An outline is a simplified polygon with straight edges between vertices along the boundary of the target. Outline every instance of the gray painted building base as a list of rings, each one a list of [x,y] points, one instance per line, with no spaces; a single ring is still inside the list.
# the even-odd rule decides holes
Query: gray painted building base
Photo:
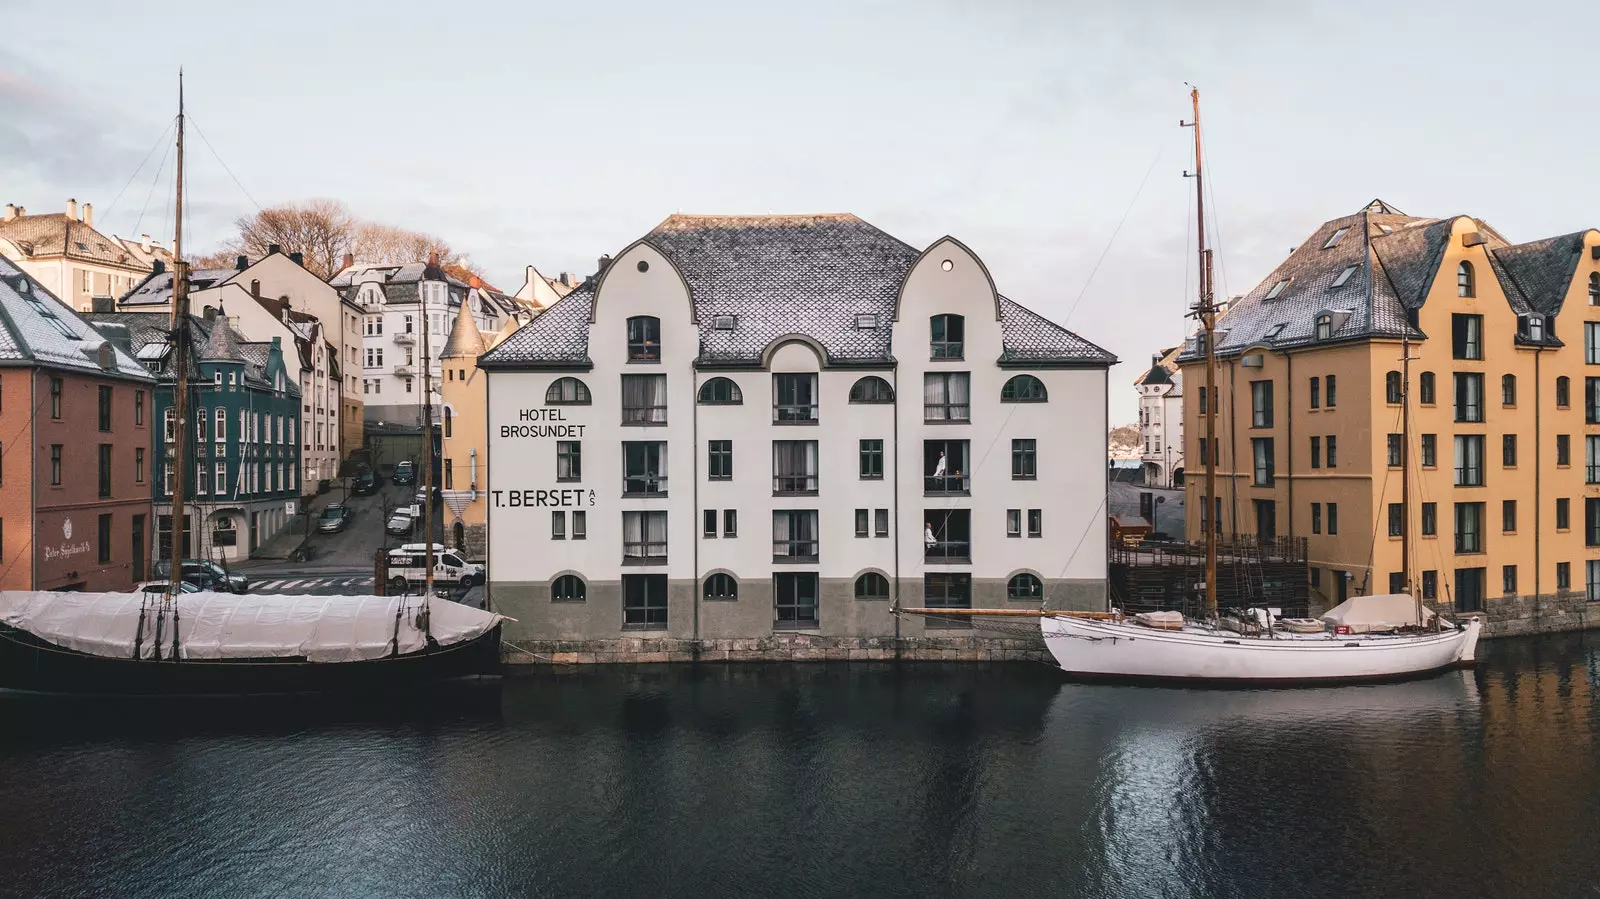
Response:
[[[623,625],[622,581],[589,580],[584,601],[551,601],[548,583],[491,583],[491,608],[516,620],[506,622],[507,663],[555,664],[604,662],[898,660],[986,661],[1049,660],[1035,618],[974,618],[969,625],[940,618],[893,614],[889,599],[855,599],[852,579],[821,579],[818,614],[815,626],[791,628],[777,625],[771,580],[743,579],[737,600],[700,600],[698,581],[669,580],[667,626],[645,630]],[[1106,608],[1106,583],[1102,580],[1045,581],[1049,608],[1098,611]],[[972,607],[1023,610],[1039,607],[1038,602],[1008,602],[1004,580],[973,580]],[[922,606],[922,581],[907,579],[898,584],[901,607]]]
[[[1593,629],[1600,628],[1600,602],[1588,602],[1584,591],[1532,596],[1489,598],[1484,603],[1485,628],[1482,635],[1487,638],[1505,637]],[[1440,611],[1450,618],[1448,607],[1440,607]]]

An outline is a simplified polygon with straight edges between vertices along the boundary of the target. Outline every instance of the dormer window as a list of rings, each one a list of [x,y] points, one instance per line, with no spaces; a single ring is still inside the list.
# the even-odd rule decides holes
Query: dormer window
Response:
[[[1530,341],[1541,342],[1544,340],[1545,323],[1543,315],[1535,313],[1525,316],[1526,328],[1526,336]]]
[[[1270,300],[1277,299],[1290,282],[1290,279],[1283,279],[1275,284],[1263,299]]]
[[[1335,288],[1341,287],[1348,282],[1359,268],[1359,264],[1351,264],[1341,271],[1341,272],[1334,281],[1331,286]]]
[[[1349,227],[1340,227],[1332,234],[1321,249],[1329,249],[1337,246],[1342,240],[1349,230]]]
[[[1470,262],[1462,261],[1458,267],[1458,296],[1468,298],[1475,297],[1475,279],[1474,268]]]
[[[962,359],[964,355],[964,317],[956,314],[942,314],[933,316],[930,320],[931,332],[931,358],[936,360],[941,359]]]
[[[628,356],[629,362],[660,362],[660,320],[652,316],[637,316],[627,319]]]
[[[1315,323],[1315,339],[1320,340],[1324,340],[1331,339],[1333,332],[1333,317],[1331,313],[1322,313],[1317,316]]]
[[[856,315],[856,328],[860,330],[865,330],[876,329],[878,326],[878,316],[874,313],[865,313]]]
[[[1264,340],[1275,340],[1282,332],[1286,328],[1286,323],[1277,323],[1270,328],[1264,335]]]

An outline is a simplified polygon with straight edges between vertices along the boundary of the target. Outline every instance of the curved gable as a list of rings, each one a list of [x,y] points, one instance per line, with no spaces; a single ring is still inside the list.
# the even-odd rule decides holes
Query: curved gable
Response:
[[[930,273],[943,274],[953,273],[961,264],[959,258],[964,257],[981,275],[994,309],[994,320],[999,321],[1001,317],[1000,297],[991,274],[980,258],[962,242],[949,234],[935,241],[918,256],[907,273],[896,296],[893,321],[901,321],[901,312],[907,288],[912,285],[913,280]],[[943,268],[943,264],[948,259],[954,266],[948,271]],[[931,258],[936,258],[931,270],[924,266]]]
[[[599,304],[605,294],[605,289],[613,277],[624,278],[630,275],[652,275],[658,266],[664,266],[672,272],[686,297],[690,324],[698,324],[698,315],[693,292],[687,279],[678,264],[659,247],[646,237],[635,241],[622,250],[600,275],[594,289],[594,298],[589,307],[589,324],[596,323]],[[637,265],[644,261],[649,267],[649,271],[639,272]]]

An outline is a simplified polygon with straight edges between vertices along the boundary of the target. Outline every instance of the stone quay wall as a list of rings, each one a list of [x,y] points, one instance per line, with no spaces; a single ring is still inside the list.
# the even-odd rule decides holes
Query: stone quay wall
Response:
[[[844,637],[807,634],[773,634],[757,638],[682,639],[646,637],[575,641],[506,641],[503,659],[509,664],[545,665],[674,662],[940,661],[959,662],[1040,661],[1054,664],[1040,636],[976,634],[968,632],[927,637]]]
[[[1600,602],[1589,602],[1583,591],[1571,591],[1563,593],[1493,598],[1486,600],[1484,636],[1488,638],[1505,637],[1600,628]]]

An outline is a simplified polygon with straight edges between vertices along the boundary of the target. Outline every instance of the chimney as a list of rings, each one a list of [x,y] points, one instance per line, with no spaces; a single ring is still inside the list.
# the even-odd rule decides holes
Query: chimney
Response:
[[[152,274],[159,275],[165,273],[165,265],[164,261],[158,258],[153,261]]]
[[[261,296],[260,291],[260,283],[258,279],[253,279],[250,286],[251,295],[255,299],[259,300]]]
[[[564,271],[560,273],[559,279],[560,283],[564,286],[570,287],[574,286],[571,273]]]
[[[141,250],[147,254],[151,252],[152,246],[150,234],[141,234],[140,239],[140,244]]]
[[[69,198],[67,202],[67,218],[74,220],[78,219],[77,201],[73,198]]]
[[[289,254],[290,259],[297,265],[304,266],[303,253],[300,251],[294,251]]]
[[[272,337],[272,344],[273,348],[281,350],[281,337],[276,335]]]
[[[237,255],[235,265],[236,271],[243,271],[248,268],[248,259],[246,255]]]
[[[0,221],[9,221],[17,217],[18,213],[18,207],[11,203],[7,203],[3,209],[3,218],[0,218]]]
[[[215,307],[208,305],[204,308],[203,314],[203,318],[207,323],[212,322],[216,319],[217,311]]]
[[[343,263],[342,268],[347,269],[353,267],[355,260],[353,253],[349,252],[346,252],[343,257]]]
[[[612,260],[608,253],[601,256],[598,261],[597,273],[604,273],[608,267]]]
[[[281,245],[274,243],[273,244],[269,244],[267,254],[272,255],[277,254],[281,252]]]
[[[476,289],[481,289],[484,287],[484,283],[481,278],[474,274],[469,277],[469,287]]]
[[[428,264],[431,267],[439,267],[439,254],[436,248],[429,251]]]
[[[93,227],[93,211],[91,203],[85,202],[82,207],[83,213],[82,221],[88,226]]]
[[[111,313],[115,311],[114,306],[114,298],[107,296],[96,296],[92,298],[92,311],[96,313]]]

